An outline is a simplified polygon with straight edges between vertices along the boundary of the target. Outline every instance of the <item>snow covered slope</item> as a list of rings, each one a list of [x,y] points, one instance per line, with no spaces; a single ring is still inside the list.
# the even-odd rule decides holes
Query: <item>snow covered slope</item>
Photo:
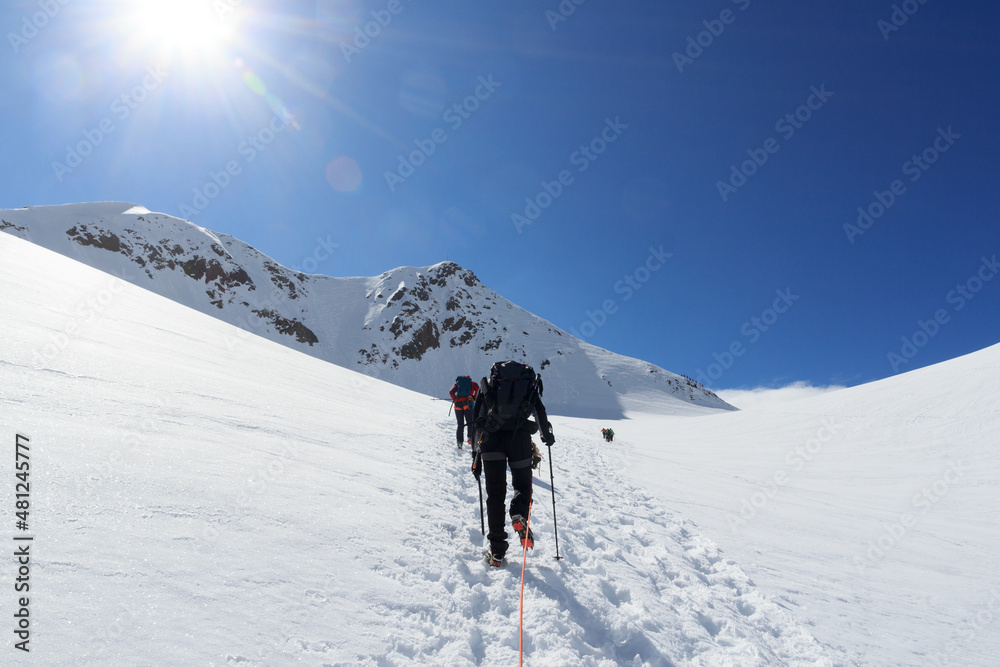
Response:
[[[5,535],[33,536],[29,569],[30,658],[13,647],[14,567],[5,567],[3,661],[52,665],[512,665],[517,661],[518,566],[495,570],[482,563],[477,489],[466,453],[451,447],[452,425],[442,402],[324,362],[258,337],[240,336],[234,327],[13,236],[0,234],[0,435],[7,453],[0,461],[0,507],[7,508]],[[817,642],[794,616],[766,596],[690,522],[623,478],[592,434],[593,421],[555,417],[554,461],[561,561],[555,558],[549,477],[538,478],[533,526],[538,544],[529,556],[524,595],[525,665],[833,665],[841,654]],[[30,439],[30,512],[26,531],[14,528],[14,452],[17,433]]]
[[[972,354],[869,384],[781,404],[691,419],[636,417],[615,427],[630,480],[651,490],[668,506],[693,519],[732,557],[745,566],[757,584],[795,611],[820,640],[857,654],[862,665],[998,665],[1000,641],[1000,344]]]
[[[474,274],[449,261],[425,268],[402,267],[371,278],[334,278],[289,270],[236,238],[199,227],[193,223],[120,201],[0,210],[0,229],[78,260],[223,321],[305,353],[429,395],[446,396],[456,375],[470,374],[477,381],[497,359],[522,359],[544,374],[553,414],[619,419],[626,404],[668,413],[698,413],[700,408],[733,409],[698,383],[640,360],[624,357],[585,343],[504,299],[481,283]],[[242,337],[227,331],[226,345],[236,346]]]

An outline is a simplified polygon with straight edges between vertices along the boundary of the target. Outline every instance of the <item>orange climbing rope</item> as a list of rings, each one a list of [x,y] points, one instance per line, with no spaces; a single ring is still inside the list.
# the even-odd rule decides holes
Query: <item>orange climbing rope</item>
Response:
[[[520,593],[520,608],[519,631],[519,667],[523,667],[523,607],[524,585],[524,577],[526,565],[526,559],[528,548],[525,544],[522,562],[521,582]],[[529,535],[531,508],[531,503],[529,503],[528,514],[525,523],[525,536]]]

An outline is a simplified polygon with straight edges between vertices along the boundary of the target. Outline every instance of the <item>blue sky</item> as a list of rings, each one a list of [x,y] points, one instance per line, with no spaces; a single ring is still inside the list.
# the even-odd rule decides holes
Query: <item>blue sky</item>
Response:
[[[129,200],[239,237],[288,266],[334,276],[375,275],[398,266],[457,261],[510,300],[597,345],[699,378],[712,388],[863,383],[967,353],[1000,341],[997,199],[1000,7],[979,2],[764,2],[749,0],[680,3],[383,1],[262,2],[253,0],[147,2],[38,0],[5,3],[2,12],[2,207],[104,200]]]

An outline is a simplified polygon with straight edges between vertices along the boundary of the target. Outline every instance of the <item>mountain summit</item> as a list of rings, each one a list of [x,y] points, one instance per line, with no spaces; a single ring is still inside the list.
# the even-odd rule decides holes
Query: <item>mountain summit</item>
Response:
[[[0,210],[0,229],[77,260],[235,326],[310,355],[431,396],[445,396],[455,376],[468,374],[478,380],[496,360],[511,358],[529,363],[544,376],[546,403],[554,414],[608,419],[621,417],[626,408],[669,413],[699,412],[702,408],[733,409],[728,404],[694,381],[639,360],[618,355],[582,341],[512,303],[482,284],[473,272],[449,261],[422,268],[400,267],[374,277],[338,278],[292,271],[240,240],[128,202],[100,202]],[[236,333],[219,343],[232,348],[245,337]]]

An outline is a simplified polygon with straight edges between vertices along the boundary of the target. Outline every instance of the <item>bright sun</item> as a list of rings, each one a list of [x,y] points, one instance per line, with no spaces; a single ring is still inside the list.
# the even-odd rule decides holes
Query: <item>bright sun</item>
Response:
[[[205,58],[219,52],[232,35],[232,24],[227,15],[234,3],[224,0],[129,0],[125,3],[128,29],[133,42],[158,51],[162,57]]]

